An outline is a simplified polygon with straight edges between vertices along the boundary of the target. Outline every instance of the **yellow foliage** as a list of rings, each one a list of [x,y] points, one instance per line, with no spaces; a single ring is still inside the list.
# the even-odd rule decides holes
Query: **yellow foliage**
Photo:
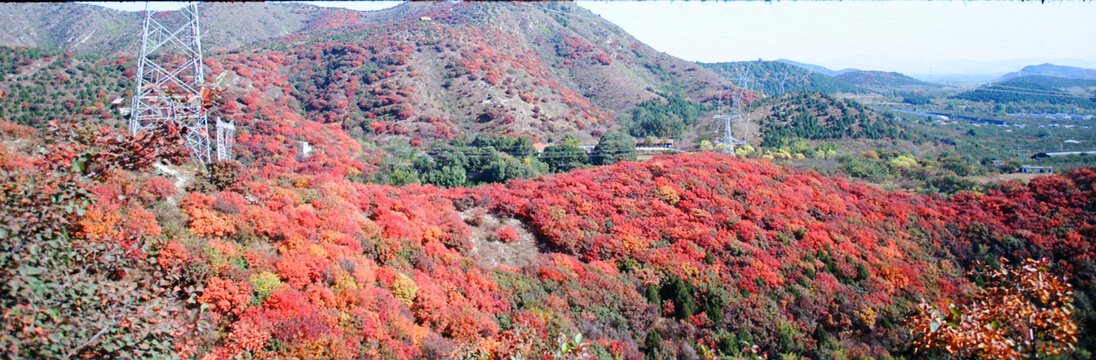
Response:
[[[855,312],[860,319],[869,329],[873,329],[876,321],[877,315],[877,311],[869,307]]]
[[[748,155],[751,153],[756,152],[756,149],[750,145],[746,144],[748,145],[742,145],[735,148],[735,152],[736,156],[743,157]]]
[[[334,286],[334,290],[339,290],[348,289],[353,290],[358,288],[357,283],[353,277],[348,274],[344,274],[343,276],[339,277]]]
[[[294,181],[294,187],[299,188],[307,188],[310,186],[310,182],[308,178],[303,176],[299,177],[297,177]]]
[[[909,156],[905,155],[901,155],[894,158],[889,161],[888,165],[893,168],[907,169],[918,166],[917,160]]]
[[[259,299],[264,299],[268,297],[270,293],[279,289],[283,284],[277,275],[269,271],[265,271],[261,273],[251,276],[250,281]]]
[[[320,240],[321,242],[333,244],[338,244],[343,237],[342,233],[335,231],[329,230],[325,230],[321,233]]]
[[[406,306],[410,307],[417,294],[419,289],[412,279],[401,273],[400,273],[392,283],[390,289],[395,297]]]
[[[672,205],[676,205],[680,201],[680,197],[674,188],[668,185],[661,185],[657,189],[662,198],[668,203]]]

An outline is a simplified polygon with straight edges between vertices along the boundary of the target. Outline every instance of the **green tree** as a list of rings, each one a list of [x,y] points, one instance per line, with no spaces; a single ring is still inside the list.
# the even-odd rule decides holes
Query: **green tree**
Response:
[[[579,145],[579,141],[576,137],[569,135],[558,145],[547,146],[541,156],[542,161],[548,164],[552,172],[563,172],[572,170],[588,163],[588,157],[586,152]]]
[[[442,167],[428,170],[422,177],[424,183],[445,187],[458,187],[466,184],[467,176],[465,169],[463,167],[451,166],[444,166]]]
[[[591,156],[591,163],[595,165],[606,165],[615,163],[623,160],[634,161],[638,158],[635,148],[635,141],[632,137],[622,133],[614,133],[606,134],[600,139]]]
[[[420,180],[418,174],[412,170],[407,168],[402,167],[394,169],[389,175],[388,180],[389,184],[399,186],[413,184],[419,184]]]

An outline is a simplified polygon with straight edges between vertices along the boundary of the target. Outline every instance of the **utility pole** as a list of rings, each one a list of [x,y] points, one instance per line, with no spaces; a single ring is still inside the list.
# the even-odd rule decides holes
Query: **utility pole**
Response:
[[[718,114],[713,116],[713,118],[724,120],[724,134],[722,140],[719,142],[723,145],[722,150],[723,153],[728,155],[735,156],[734,147],[737,143],[742,143],[731,136],[731,122],[733,118],[737,117],[737,115]]]
[[[798,80],[799,76],[793,76],[790,70],[783,72],[779,74],[778,82],[779,80],[779,95],[785,94],[785,85],[788,80]]]
[[[170,120],[179,128],[194,159],[203,167],[211,161],[211,146],[206,109],[204,105],[203,92],[205,84],[203,69],[198,7],[196,2],[192,2],[167,17],[154,17],[146,2],[145,17],[141,39],[141,48],[137,64],[136,82],[129,126],[130,133],[134,135]],[[218,141],[218,159],[222,158],[222,152],[230,157],[230,149],[219,149],[224,142]],[[226,122],[227,126],[225,136],[234,133],[234,126]],[[217,129],[219,139],[222,133],[221,129]]]
[[[735,155],[734,149],[736,145],[744,145],[745,143],[733,137],[732,132],[732,120],[738,118],[744,117],[744,113],[742,110],[742,104],[745,93],[748,89],[750,78],[749,70],[745,66],[735,67],[734,71],[741,87],[732,90],[733,107],[732,114],[718,114],[712,117],[724,120],[724,133],[721,142],[724,154]]]

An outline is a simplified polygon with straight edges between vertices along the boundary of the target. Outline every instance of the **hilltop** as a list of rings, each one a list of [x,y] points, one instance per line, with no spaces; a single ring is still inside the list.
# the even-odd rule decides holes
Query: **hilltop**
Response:
[[[858,93],[868,91],[857,86],[823,73],[814,71],[798,66],[779,61],[752,61],[748,62],[710,63],[700,64],[711,69],[720,75],[733,81],[735,77],[734,68],[743,67],[749,69],[752,88],[760,91],[769,96],[778,96],[788,92],[809,91],[821,92],[826,94],[843,93]]]
[[[823,66],[812,64],[799,62],[787,59],[779,59],[775,61],[787,64],[804,68],[808,70],[820,73],[824,75],[831,76],[835,76],[844,73],[852,71],[859,71],[859,69],[849,68],[838,70],[833,70]]]
[[[852,84],[869,88],[882,90],[891,89],[900,89],[904,90],[917,89],[933,89],[942,87],[942,85],[925,82],[905,75],[897,72],[874,71],[862,70],[856,70],[835,75],[835,78],[845,81]]]
[[[1008,80],[1019,77],[1032,76],[1045,76],[1074,79],[1096,80],[1096,69],[1090,69],[1077,67],[1057,65],[1046,63],[1045,64],[1025,66],[1017,72],[1011,72],[1001,77],[1000,81]]]
[[[863,138],[870,139],[907,139],[911,134],[894,117],[891,113],[880,113],[870,109],[858,102],[848,99],[838,99],[822,93],[805,92],[764,99],[751,105],[752,118],[759,118],[761,142],[762,146],[782,146],[797,139],[816,140],[857,139]]]

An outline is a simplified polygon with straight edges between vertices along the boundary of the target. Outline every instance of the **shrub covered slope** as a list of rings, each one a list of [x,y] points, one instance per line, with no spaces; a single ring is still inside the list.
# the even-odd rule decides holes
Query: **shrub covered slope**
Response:
[[[259,163],[242,168],[234,163],[214,164],[212,181],[194,180],[185,189],[149,167],[152,159],[173,154],[170,141],[138,143],[110,132],[59,131],[48,155],[25,154],[19,142],[5,141],[0,164],[4,168],[5,302],[3,347],[13,357],[111,357],[176,355],[186,358],[405,358],[458,356],[535,357],[584,353],[601,357],[673,357],[693,354],[881,357],[909,355],[905,318],[921,299],[951,298],[972,291],[974,285],[962,275],[965,264],[997,255],[1052,257],[1058,270],[1072,274],[1084,300],[1091,291],[1091,253],[1086,244],[1093,239],[1093,172],[1043,178],[984,196],[966,194],[947,200],[879,190],[867,185],[714,154],[677,155],[473,188],[393,187],[348,182],[345,167],[293,171]],[[6,138],[26,137],[32,130],[5,123]],[[1082,330],[1091,327],[1091,304],[1081,300]],[[484,260],[488,246],[501,250],[494,265]],[[515,229],[482,219],[519,219]],[[64,289],[42,285],[61,278],[74,283]],[[111,306],[128,309],[125,317],[108,316]],[[45,214],[65,221],[44,221],[27,214]],[[30,261],[26,254],[43,254],[39,258],[72,260]]]

